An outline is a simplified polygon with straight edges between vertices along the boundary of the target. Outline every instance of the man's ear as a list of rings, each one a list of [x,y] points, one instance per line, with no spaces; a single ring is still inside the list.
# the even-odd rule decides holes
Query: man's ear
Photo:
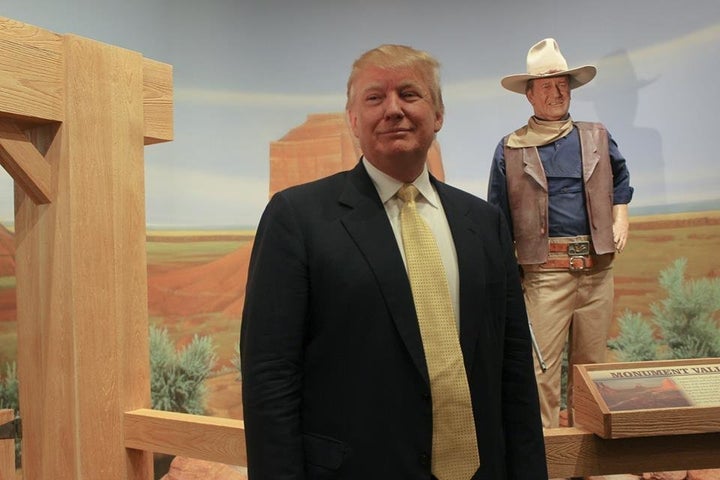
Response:
[[[528,101],[531,105],[534,105],[533,102],[532,90],[531,89],[526,91],[525,95]]]
[[[357,116],[351,109],[347,109],[346,112],[346,120],[351,129],[356,138],[357,136],[358,138]]]
[[[441,130],[444,120],[444,115],[441,111],[437,111],[435,115],[434,130],[435,134]]]

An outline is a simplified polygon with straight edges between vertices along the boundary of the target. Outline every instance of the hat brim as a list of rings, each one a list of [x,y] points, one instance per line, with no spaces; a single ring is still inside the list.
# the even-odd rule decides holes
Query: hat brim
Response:
[[[500,83],[506,89],[516,93],[525,94],[527,82],[534,79],[555,77],[567,75],[570,77],[570,88],[574,89],[589,83],[596,75],[597,71],[596,67],[591,65],[586,65],[578,68],[542,75],[520,74],[510,75],[502,78]]]

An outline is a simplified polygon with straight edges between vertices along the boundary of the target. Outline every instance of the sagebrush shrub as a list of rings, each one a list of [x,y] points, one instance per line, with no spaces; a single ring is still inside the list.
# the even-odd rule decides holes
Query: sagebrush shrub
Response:
[[[192,342],[176,351],[174,344],[171,340],[166,329],[151,326],[150,333],[151,400],[153,409],[195,414],[204,414],[205,398],[207,391],[204,383],[217,359],[211,337],[194,335]]]

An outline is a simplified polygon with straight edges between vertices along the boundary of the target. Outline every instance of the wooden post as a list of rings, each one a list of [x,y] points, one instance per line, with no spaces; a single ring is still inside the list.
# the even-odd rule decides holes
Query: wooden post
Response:
[[[0,480],[14,480],[16,476],[15,471],[15,440],[11,438],[9,439],[0,439]],[[2,409],[0,412],[0,424],[4,424],[13,421],[15,414],[14,410],[6,409]]]
[[[23,432],[23,475],[28,479],[79,480],[109,479],[148,480],[152,479],[152,453],[124,448],[123,412],[150,406],[143,145],[172,139],[171,67],[144,59],[141,54],[73,35],[57,35],[0,17],[0,65],[12,65],[0,73],[0,135],[0,160],[16,181],[15,212],[18,343],[18,371]],[[24,104],[16,101],[18,94],[27,98]],[[38,150],[28,154],[28,144]],[[25,132],[27,143],[17,132]]]

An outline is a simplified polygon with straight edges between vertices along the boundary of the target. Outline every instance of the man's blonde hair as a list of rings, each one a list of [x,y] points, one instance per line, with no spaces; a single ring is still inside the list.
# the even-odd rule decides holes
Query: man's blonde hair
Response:
[[[426,52],[403,45],[384,44],[361,55],[353,64],[347,84],[347,98],[346,109],[350,108],[354,95],[353,84],[359,72],[368,67],[377,67],[385,69],[408,68],[417,70],[429,89],[433,104],[437,112],[444,113],[444,107],[440,85],[440,64],[433,56]]]

